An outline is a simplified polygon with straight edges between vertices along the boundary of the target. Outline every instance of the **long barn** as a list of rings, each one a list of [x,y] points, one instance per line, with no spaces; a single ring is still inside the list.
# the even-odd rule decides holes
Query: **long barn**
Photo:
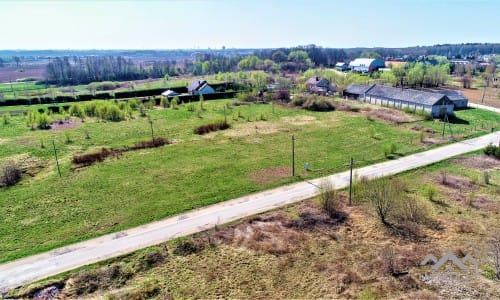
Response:
[[[343,95],[348,98],[360,100],[368,103],[375,104],[402,109],[407,108],[415,111],[419,110],[428,112],[435,118],[454,114],[454,104],[445,94],[408,89],[396,88],[378,85],[362,85],[352,84],[344,90]]]

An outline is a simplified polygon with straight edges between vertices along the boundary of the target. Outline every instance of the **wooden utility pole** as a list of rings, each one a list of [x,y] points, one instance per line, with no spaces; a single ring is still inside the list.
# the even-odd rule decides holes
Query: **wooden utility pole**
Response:
[[[295,161],[294,148],[294,144],[295,138],[294,140],[294,135],[292,135],[292,140],[291,138],[292,146],[292,177],[295,176]]]
[[[53,147],[56,163],[58,171],[59,177],[63,177],[61,175],[60,167],[59,165],[57,153],[54,140],[52,140]]]
[[[353,159],[351,156],[350,161],[350,173],[349,190],[349,206],[353,205],[352,204],[352,186],[353,168]]]

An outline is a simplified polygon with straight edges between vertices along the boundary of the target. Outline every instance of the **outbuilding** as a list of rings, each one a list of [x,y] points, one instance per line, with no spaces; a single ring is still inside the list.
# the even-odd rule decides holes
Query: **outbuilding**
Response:
[[[345,96],[373,104],[401,109],[407,108],[414,111],[421,110],[430,113],[432,117],[436,118],[454,114],[454,104],[445,94],[433,92],[422,91],[410,89],[405,89],[389,87],[380,85],[351,85],[343,91]]]
[[[463,109],[468,107],[468,99],[461,91],[457,90],[442,89],[440,90],[432,90],[432,92],[440,93],[446,95],[450,101],[452,101],[455,109]]]
[[[350,62],[349,66],[351,70],[356,72],[363,73],[370,73],[376,71],[380,68],[384,68],[385,64],[384,60],[377,58],[378,59],[368,58],[358,58]]]

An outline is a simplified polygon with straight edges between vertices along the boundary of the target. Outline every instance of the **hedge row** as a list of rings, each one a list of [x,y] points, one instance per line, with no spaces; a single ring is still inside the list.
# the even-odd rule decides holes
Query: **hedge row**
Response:
[[[96,93],[95,95],[85,94],[74,96],[57,96],[53,98],[49,97],[17,98],[19,99],[0,101],[0,106],[32,105],[37,104],[49,104],[71,102],[89,101],[95,99],[105,100],[112,99],[122,99],[138,97],[142,97],[159,96],[166,89],[152,89],[148,90],[142,90],[121,92],[117,92],[113,95],[109,93]],[[211,100],[223,98],[232,98],[237,92],[220,92],[218,93],[204,95],[204,100]],[[179,100],[183,102],[196,101],[199,99],[199,95],[179,95]]]

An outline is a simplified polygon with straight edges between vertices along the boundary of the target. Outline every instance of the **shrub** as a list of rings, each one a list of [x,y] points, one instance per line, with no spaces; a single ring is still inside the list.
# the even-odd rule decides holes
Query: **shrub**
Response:
[[[160,106],[164,108],[168,108],[169,107],[169,103],[167,97],[162,97],[160,101]]]
[[[320,195],[319,195],[322,207],[329,216],[333,218],[337,215],[338,208],[339,204],[337,193],[333,185],[329,180],[325,179],[321,184],[319,188],[320,190]]]
[[[304,108],[311,111],[332,111],[335,109],[334,106],[331,101],[325,98],[321,97],[314,97],[307,99],[307,101],[301,106]]]
[[[494,158],[500,159],[500,146],[497,146],[490,143],[490,144],[486,146],[487,147],[483,150],[486,155],[496,157]]]
[[[172,100],[170,104],[172,105],[170,106],[174,109],[177,109],[177,105],[179,104],[179,97],[177,96],[175,96]]]
[[[133,99],[128,100],[128,104],[131,109],[133,110],[137,110],[139,106],[138,102],[135,98]]]
[[[49,129],[51,124],[51,120],[49,116],[44,112],[37,115],[37,122],[40,129]]]
[[[307,100],[307,97],[303,95],[298,95],[294,96],[291,102],[294,106],[302,107]]]
[[[227,122],[223,121],[219,121],[221,122],[212,123],[200,126],[194,129],[194,133],[197,134],[202,135],[211,132],[220,130],[224,130],[230,128],[230,126]]]
[[[437,188],[432,184],[426,184],[424,187],[424,188],[423,192],[426,198],[430,201],[435,201],[438,193]]]
[[[397,201],[403,197],[403,192],[404,190],[402,182],[396,179],[382,178],[368,181],[364,181],[361,186],[360,196],[365,201],[371,204],[372,207],[383,224],[387,226],[391,226],[391,218],[392,218],[397,206]]]
[[[116,104],[110,104],[109,103],[108,108],[105,114],[105,118],[106,120],[115,121],[120,121],[124,119],[125,119],[125,115],[123,111],[122,112]]]
[[[76,103],[75,103],[71,105],[68,112],[71,116],[75,116],[81,118],[83,118],[85,115],[85,111],[81,106],[80,104]]]
[[[4,125],[8,125],[9,124],[11,119],[11,115],[7,112],[8,113],[3,114],[3,123]]]
[[[169,144],[171,144],[171,141],[163,137],[156,137],[158,138],[154,138],[154,140],[146,140],[138,142],[131,147],[129,148],[133,150],[138,149],[140,149],[151,148],[163,146]]]
[[[15,163],[11,161],[6,164],[2,169],[0,175],[0,183],[5,186],[12,186],[16,184],[21,180],[22,176],[22,171],[20,167]]]
[[[274,100],[279,100],[283,102],[289,102],[290,100],[290,94],[289,90],[283,89],[281,89],[276,91],[273,97]]]
[[[485,170],[484,172],[483,170],[483,175],[484,183],[487,185],[491,184],[490,183],[490,176],[489,172]]]
[[[97,152],[89,153],[88,154],[76,155],[73,157],[73,163],[83,165],[90,165],[96,162],[101,162],[107,157],[111,155],[112,153],[109,149],[105,148],[102,148],[101,151]]]
[[[26,116],[26,125],[32,129],[33,130],[36,123],[38,112],[34,111],[29,111]]]
[[[255,102],[259,99],[257,97],[252,95],[249,93],[239,93],[237,97],[238,101],[243,102]]]

